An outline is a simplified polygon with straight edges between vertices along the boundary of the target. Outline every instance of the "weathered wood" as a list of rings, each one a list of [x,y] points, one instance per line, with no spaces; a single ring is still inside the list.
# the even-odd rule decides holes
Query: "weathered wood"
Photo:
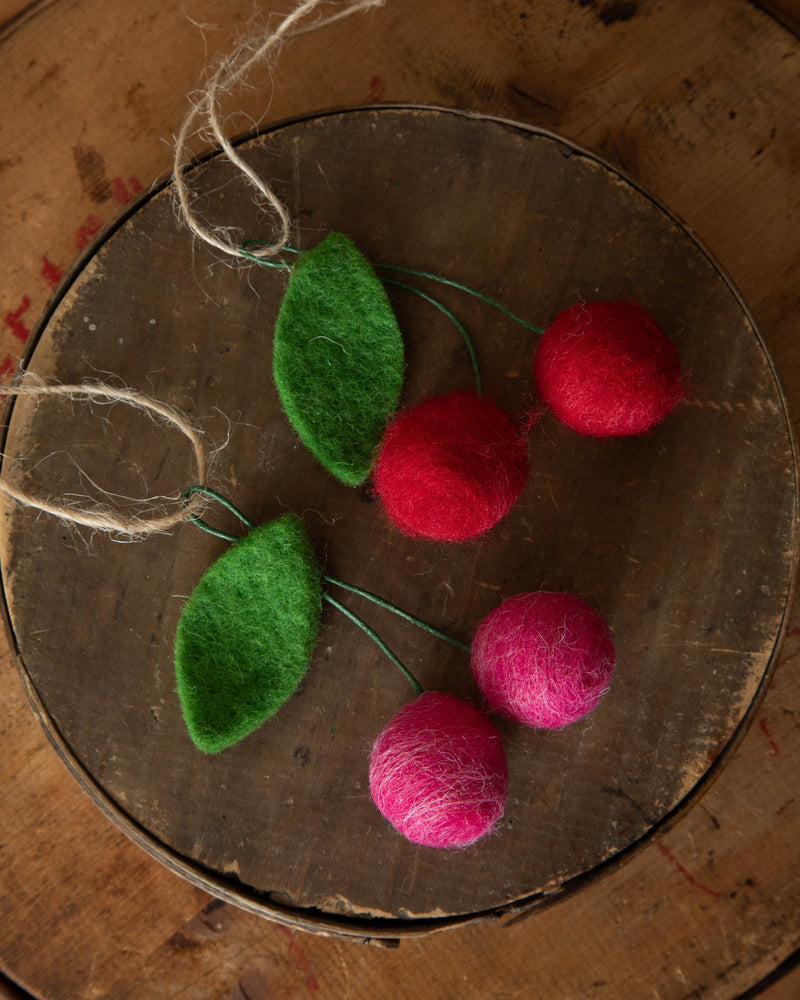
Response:
[[[188,412],[217,441],[234,421],[211,482],[260,524],[289,509],[301,513],[327,572],[382,596],[464,640],[505,596],[538,589],[566,589],[594,602],[613,624],[618,661],[611,693],[586,722],[551,734],[505,725],[511,800],[498,834],[468,851],[444,854],[411,846],[391,831],[368,800],[365,749],[411,693],[372,644],[343,617],[328,612],[303,690],[254,736],[212,759],[196,752],[182,723],[172,673],[173,635],[187,593],[225,544],[189,529],[131,546],[96,537],[84,551],[62,524],[16,506],[8,513],[2,543],[3,588],[21,668],[66,756],[102,792],[111,815],[138,825],[158,857],[164,844],[174,865],[188,864],[209,890],[240,895],[255,908],[360,933],[365,921],[389,921],[381,933],[404,934],[412,921],[451,922],[537,901],[633,846],[677,808],[724,751],[756,699],[782,630],[794,572],[796,503],[792,438],[770,362],[736,294],[688,235],[632,185],[564,141],[497,120],[433,110],[403,108],[354,111],[308,119],[271,131],[241,149],[257,171],[270,179],[296,221],[292,244],[312,247],[329,231],[346,229],[372,261],[439,272],[500,299],[515,313],[544,324],[577,299],[636,297],[672,337],[695,386],[689,402],[646,439],[596,442],[544,420],[529,437],[534,471],[512,515],[479,544],[444,546],[404,539],[364,491],[342,489],[300,445],[269,380],[272,330],[286,278],[272,269],[225,267],[176,220],[169,188],[147,201],[98,247],[37,331],[24,368],[40,378],[76,384],[99,370]],[[11,416],[1,474],[32,492],[80,497],[87,483],[99,483],[118,496],[176,496],[193,483],[192,455],[183,440],[118,405],[98,421],[92,408],[18,399]],[[531,403],[531,362],[538,338],[460,292],[421,282],[474,329],[484,384],[518,418]],[[470,383],[465,345],[405,290],[393,295],[408,352],[404,404]],[[368,607],[365,615],[412,666],[425,687],[477,698],[466,657]],[[215,160],[192,175],[196,211],[258,239],[270,233],[249,227],[253,196],[224,161]],[[490,235],[491,254],[473,252]]]
[[[788,29],[796,34],[800,31],[800,4],[795,0],[758,0],[758,6],[774,17],[783,25]]]
[[[0,971],[0,1000],[30,1000],[30,995],[21,989],[9,979]]]
[[[671,5],[669,12],[641,5],[631,19],[605,26],[594,7],[565,3],[544,8],[451,5],[443,2],[383,11],[366,30],[354,27],[314,49],[315,75],[293,74],[290,49],[276,114],[362,100],[382,90],[385,98],[445,100],[552,125],[618,159],[698,229],[746,294],[772,349],[794,407],[798,380],[795,299],[798,251],[794,225],[798,191],[792,179],[795,43],[747,4]],[[796,730],[790,714],[799,705],[791,670],[782,669],[753,729],[724,775],[702,801],[721,825],[714,828],[701,808],[693,811],[663,842],[683,871],[700,881],[718,872],[725,887],[748,878],[757,883],[738,892],[735,906],[697,890],[660,849],[649,850],[637,875],[641,898],[614,874],[605,880],[608,910],[584,908],[581,897],[535,916],[536,936],[487,943],[512,995],[536,981],[548,995],[571,995],[587,961],[611,972],[594,993],[734,996],[786,954],[797,940],[795,866],[781,839],[796,834]],[[156,138],[175,128],[185,90],[193,84],[204,50],[196,29],[146,3],[111,20],[91,6],[50,5],[39,27],[32,18],[6,51],[9,106],[21,110],[6,122],[4,201],[9,237],[4,247],[4,315],[27,327],[47,293],[46,262],[64,267],[87,230],[116,211],[114,180],[149,179],[165,168],[169,151]],[[141,976],[142,957],[152,950],[142,937],[145,923],[154,940],[153,912],[143,921],[119,903],[96,919],[93,952],[73,945],[79,919],[58,920],[59,908],[70,903],[85,921],[108,903],[95,892],[82,895],[58,878],[57,856],[102,868],[104,855],[91,850],[92,810],[52,758],[22,704],[11,714],[14,754],[4,754],[4,802],[25,803],[29,784],[43,769],[54,776],[49,801],[60,801],[60,822],[39,832],[36,817],[8,844],[18,873],[30,872],[31,893],[22,893],[8,913],[2,959],[49,995],[77,995],[122,980],[117,996]],[[317,975],[319,984],[346,983],[350,992],[392,995],[380,973],[399,974],[374,953],[340,946]],[[76,182],[70,148],[80,137],[104,156],[111,197],[93,203]],[[474,943],[459,934],[435,954],[442,996],[462,984],[460,968]],[[252,949],[274,932],[276,968],[285,969],[309,943],[315,964],[326,942],[294,940],[254,920]],[[661,924],[647,923],[657,944],[624,950],[631,926],[652,909],[662,888]],[[15,940],[15,916],[30,923],[33,913],[51,929],[47,961],[31,935]],[[205,960],[201,992],[229,991],[232,972]],[[150,869],[150,898],[180,896],[185,888],[159,869]],[[175,957],[161,969],[160,983],[199,982]],[[230,7],[209,4],[191,11],[201,21],[230,24]],[[409,988],[424,992],[431,968],[407,962]],[[36,865],[37,849],[51,856],[52,879],[42,884]],[[115,95],[137,84],[139,118]],[[235,936],[227,955],[244,971],[249,960],[237,957]],[[157,82],[140,75],[151,64],[164,72]],[[120,841],[119,865],[138,854]],[[227,48],[221,30],[211,34],[210,47]],[[91,84],[92,117],[86,133],[86,95]],[[35,771],[24,764],[36,746],[40,763]],[[39,143],[31,123],[43,123],[47,142]],[[565,920],[546,932],[547,921],[561,910]],[[566,954],[563,942],[584,942],[575,954]],[[112,63],[104,55],[113,47],[126,55]],[[20,346],[7,325],[7,349]],[[246,96],[256,112],[264,95]],[[516,949],[530,955],[530,965],[521,964]],[[75,831],[65,843],[54,830]]]

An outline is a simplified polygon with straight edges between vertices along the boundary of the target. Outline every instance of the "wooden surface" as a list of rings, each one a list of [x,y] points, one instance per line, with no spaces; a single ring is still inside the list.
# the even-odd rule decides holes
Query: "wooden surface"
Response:
[[[477,544],[448,546],[406,539],[364,490],[343,489],[298,443],[269,380],[272,328],[287,280],[270,269],[226,267],[176,220],[170,188],[145,201],[89,258],[35,334],[25,368],[40,377],[73,384],[102,371],[191,413],[219,450],[211,483],[260,524],[287,510],[301,512],[326,573],[357,584],[464,640],[503,598],[541,588],[571,591],[600,608],[613,627],[618,661],[611,692],[586,722],[553,733],[503,725],[511,782],[508,807],[497,834],[468,851],[436,852],[412,846],[389,829],[368,799],[366,749],[411,691],[378,649],[341,615],[327,612],[303,689],[259,732],[219,756],[203,758],[187,738],[172,680],[172,640],[185,597],[225,544],[186,528],[131,546],[96,537],[89,543],[34,510],[9,509],[2,544],[3,586],[20,663],[53,734],[111,811],[178,867],[191,866],[203,887],[240,895],[257,909],[352,934],[397,936],[541,901],[639,842],[709,776],[757,697],[783,629],[795,567],[796,484],[791,434],[772,366],[738,297],[687,233],[645,195],[592,157],[549,136],[499,122],[423,108],[365,109],[297,121],[241,147],[251,166],[270,177],[296,220],[291,243],[312,247],[330,230],[347,230],[372,261],[438,271],[494,295],[513,311],[545,323],[580,297],[637,297],[671,336],[694,385],[688,402],[645,439],[589,440],[545,418],[529,437],[533,471],[520,501],[497,529]],[[19,399],[10,422],[1,474],[36,494],[80,496],[89,483],[103,483],[117,495],[176,496],[195,481],[187,442],[121,407],[110,410]],[[457,292],[424,284],[472,327],[485,386],[514,414],[529,405],[536,336]],[[456,331],[406,290],[391,290],[406,345],[405,403],[471,383],[468,355]],[[409,665],[425,687],[479,700],[466,656],[346,596]],[[252,194],[222,159],[191,176],[197,210],[252,235]],[[492,256],[479,257],[472,248],[494,229]]]
[[[625,866],[571,899],[509,927],[472,927],[385,952],[292,933],[225,905],[201,912],[208,899],[155,864],[118,834],[79,792],[39,731],[9,664],[3,689],[3,966],[10,976],[41,996],[258,996],[282,990],[287,994],[397,996],[399,981],[412,993],[437,997],[489,995],[735,997],[794,950],[798,940],[797,785],[798,736],[795,613],[780,664],[754,726],[707,795],[664,837]],[[797,41],[773,18],[745,3],[625,5],[558,3],[540,11],[521,4],[441,3],[405,3],[305,44],[303,57],[287,50],[271,112],[278,115],[369,99],[438,100],[552,126],[618,162],[689,222],[742,289],[776,362],[794,415],[800,386],[797,340]],[[53,281],[100,222],[112,218],[122,201],[165,169],[169,150],[163,139],[174,129],[205,53],[202,35],[179,14],[145,3],[110,20],[91,4],[39,3],[3,37],[10,113],[3,118],[4,306],[7,351],[16,354]],[[231,5],[194,4],[189,14],[206,25],[207,44],[214,52],[230,42]],[[250,111],[258,112],[263,92],[245,95]]]

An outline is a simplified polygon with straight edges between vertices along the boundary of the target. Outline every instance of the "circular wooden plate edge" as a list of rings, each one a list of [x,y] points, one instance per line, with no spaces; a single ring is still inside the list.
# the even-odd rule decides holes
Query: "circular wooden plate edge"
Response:
[[[703,254],[735,298],[755,336],[774,379],[790,445],[793,486],[793,522],[790,578],[780,626],[764,674],[734,733],[705,772],[675,807],[638,839],[587,872],[489,910],[428,919],[366,918],[331,914],[283,906],[270,899],[268,893],[259,892],[190,861],[166,845],[129,816],[119,804],[105,792],[75,756],[40,697],[19,652],[4,587],[0,587],[0,610],[14,663],[32,707],[54,749],[78,783],[106,817],[147,854],[200,889],[248,911],[297,928],[320,934],[389,942],[489,920],[515,921],[544,906],[566,898],[582,887],[612,873],[674,826],[711,786],[749,728],[771,680],[786,631],[789,611],[795,599],[800,555],[797,530],[799,477],[797,444],[789,416],[786,397],[770,353],[748,307],[728,274],[686,223],[625,172],[596,153],[551,130],[497,116],[433,104],[390,103],[326,109],[284,119],[234,140],[238,144],[305,121],[359,112],[437,112],[482,122],[491,122],[554,141],[579,156],[587,157],[628,184],[663,212]],[[146,203],[169,186],[171,175],[158,179],[97,234],[74,261],[51,296],[30,335],[16,377],[21,378],[59,304],[99,249]],[[14,406],[14,397],[7,398],[0,429],[0,465]],[[197,158],[192,169],[222,154],[215,150]]]

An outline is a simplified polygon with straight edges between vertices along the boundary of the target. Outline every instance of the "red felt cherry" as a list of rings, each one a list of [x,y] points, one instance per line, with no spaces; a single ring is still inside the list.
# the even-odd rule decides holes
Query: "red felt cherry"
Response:
[[[637,303],[596,301],[576,304],[558,314],[542,336],[535,358],[533,373],[539,395],[563,424],[582,434],[603,437],[645,434],[667,416],[686,393],[676,348],[646,311]]]
[[[374,488],[392,522],[407,535],[442,541],[463,541],[478,537],[497,523],[513,506],[525,486],[530,466],[525,438],[506,411],[491,400],[470,391],[460,390],[430,398],[398,414],[386,430],[380,448],[374,472]]]

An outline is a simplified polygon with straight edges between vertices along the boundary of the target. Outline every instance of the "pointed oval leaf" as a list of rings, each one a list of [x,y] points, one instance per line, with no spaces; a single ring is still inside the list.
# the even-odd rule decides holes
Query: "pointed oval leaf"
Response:
[[[286,414],[302,441],[329,472],[348,485],[357,485],[366,479],[387,422],[397,408],[403,379],[403,340],[384,288],[368,261],[347,236],[333,232],[315,248],[301,255],[293,268],[276,323],[273,361],[274,377]]]
[[[175,638],[175,664],[178,694],[189,733],[196,746],[205,753],[217,753],[248,735],[276,712],[295,691],[307,670],[317,637],[321,605],[321,575],[302,521],[291,513],[253,530],[213,563],[200,580],[182,611]]]

